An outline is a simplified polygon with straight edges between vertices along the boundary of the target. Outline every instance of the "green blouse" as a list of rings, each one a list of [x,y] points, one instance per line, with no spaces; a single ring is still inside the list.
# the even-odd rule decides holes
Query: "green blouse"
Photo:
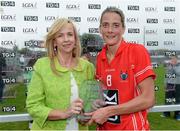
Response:
[[[65,130],[67,121],[66,119],[53,121],[47,120],[48,115],[51,110],[55,109],[59,109],[64,110],[68,108],[70,104],[70,95],[71,88],[70,73],[72,72],[79,88],[82,82],[87,79],[94,79],[94,65],[91,63],[85,60],[80,58],[78,65],[74,68],[72,69],[68,69],[64,67],[60,66],[57,59],[55,59],[55,63],[56,69],[60,72],[60,76],[55,75],[52,71],[50,67],[50,61],[48,57],[43,57],[45,58],[40,58],[36,63],[35,62],[33,75],[30,83],[28,87],[28,93],[26,102],[26,106],[29,113],[32,117],[33,118],[33,122],[32,129],[35,130]],[[88,129],[88,127],[87,126],[83,126],[79,124],[79,129]]]

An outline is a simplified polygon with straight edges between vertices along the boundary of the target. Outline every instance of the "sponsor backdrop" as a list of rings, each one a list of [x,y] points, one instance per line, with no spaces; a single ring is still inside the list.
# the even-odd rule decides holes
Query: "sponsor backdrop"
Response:
[[[179,18],[180,12],[178,7],[180,7],[180,1],[176,0],[150,0],[146,1],[142,0],[80,0],[71,0],[67,1],[63,0],[22,0],[6,1],[2,0],[0,3],[1,7],[0,6],[1,16],[0,18],[1,22],[1,30],[0,32],[1,42],[0,46],[7,48],[10,48],[16,45],[21,48],[26,46],[28,46],[27,41],[32,40],[43,40],[45,35],[47,32],[49,27],[55,19],[61,17],[65,17],[74,20],[78,28],[79,34],[87,33],[91,33],[98,34],[99,18],[102,11],[108,6],[115,6],[123,10],[125,14],[126,18],[126,31],[124,36],[128,41],[137,42],[145,45],[149,49],[166,49],[166,48],[174,50],[180,49],[180,44],[177,42],[180,41],[179,34]]]
[[[43,56],[44,48],[41,47],[45,36],[54,20],[61,17],[65,17],[74,21],[78,29],[79,34],[87,33],[99,35],[99,29],[98,31],[100,15],[107,6],[114,6],[123,10],[125,14],[126,30],[124,35],[125,39],[134,43],[138,43],[142,44],[150,51],[153,61],[166,55],[168,56],[173,55],[180,51],[180,39],[179,35],[180,29],[180,0],[9,0],[11,1],[1,0],[0,3],[0,65],[1,82],[2,80],[6,86],[1,86],[0,90],[4,92],[3,98],[16,98],[16,91],[12,92],[12,88],[16,87],[18,83],[23,82],[27,85],[31,77],[30,73],[36,58]],[[16,111],[16,103],[15,106],[3,106],[3,112],[12,112]],[[158,63],[153,63],[154,67],[158,67]],[[157,85],[155,89],[159,90],[159,85]],[[167,51],[162,53],[160,50]],[[0,101],[2,97],[0,94]]]

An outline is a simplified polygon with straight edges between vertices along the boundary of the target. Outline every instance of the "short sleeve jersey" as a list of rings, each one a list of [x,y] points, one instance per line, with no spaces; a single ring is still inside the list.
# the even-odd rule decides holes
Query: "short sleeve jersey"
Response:
[[[106,55],[107,47],[106,45],[98,55],[97,57],[96,74],[96,78],[100,80],[104,83],[106,88],[105,90],[110,91],[110,93],[105,95],[108,101],[111,105],[116,104],[121,104],[127,102],[136,97],[140,94],[140,90],[138,89],[137,85],[146,78],[150,76],[154,78],[155,78],[155,74],[153,71],[149,54],[147,50],[145,49],[143,45],[137,44],[128,43],[123,40],[120,44],[120,45],[115,55],[115,56],[110,63],[108,61]],[[113,118],[109,118],[107,122],[106,122],[101,126],[98,128],[101,130],[144,130],[142,129],[147,130],[149,129],[149,125],[147,119],[147,114],[146,110],[145,110],[127,115],[117,116]]]

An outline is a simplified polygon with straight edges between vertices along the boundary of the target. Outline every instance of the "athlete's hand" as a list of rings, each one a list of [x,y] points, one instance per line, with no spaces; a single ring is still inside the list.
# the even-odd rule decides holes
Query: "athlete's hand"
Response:
[[[108,115],[107,108],[105,107],[103,108],[101,108],[93,112],[89,113],[85,113],[86,116],[91,116],[91,118],[88,122],[88,125],[91,125],[92,123],[96,123],[100,125],[101,125],[106,122],[109,117]]]
[[[96,110],[105,106],[106,104],[106,102],[104,100],[98,99],[96,100],[92,103],[92,107],[95,111]]]

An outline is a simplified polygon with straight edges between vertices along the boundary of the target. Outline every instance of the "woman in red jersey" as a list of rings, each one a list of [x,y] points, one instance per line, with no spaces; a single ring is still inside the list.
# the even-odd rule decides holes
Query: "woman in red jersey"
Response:
[[[105,84],[107,88],[104,92],[105,100],[108,106],[99,109],[91,113],[87,113],[87,115],[92,115],[91,119],[88,123],[90,124],[94,122],[98,124],[98,130],[149,130],[149,124],[147,118],[147,109],[153,106],[155,102],[154,85],[155,74],[153,71],[149,54],[143,45],[130,43],[126,42],[123,38],[123,35],[125,31],[125,17],[123,13],[120,9],[113,7],[107,7],[103,12],[101,16],[100,23],[100,32],[105,42],[105,45],[102,50],[97,57],[96,78],[100,80]]]

